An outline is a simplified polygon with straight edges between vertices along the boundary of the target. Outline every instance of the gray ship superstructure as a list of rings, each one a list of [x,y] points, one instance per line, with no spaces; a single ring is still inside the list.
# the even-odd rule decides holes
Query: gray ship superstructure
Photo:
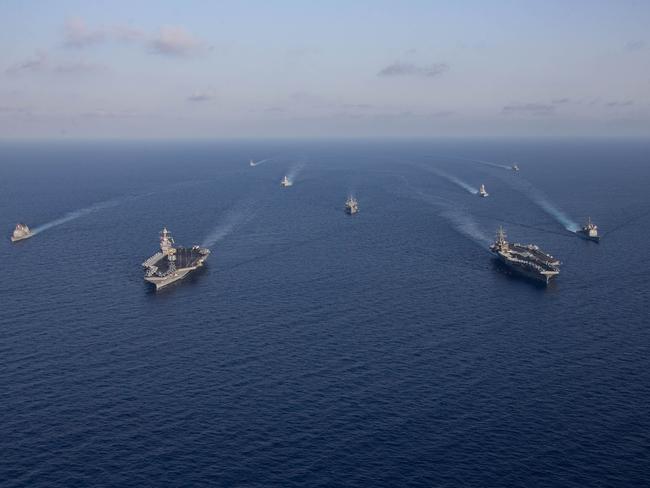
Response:
[[[22,223],[18,223],[15,228],[11,237],[11,242],[15,242],[29,238],[34,235],[27,225]]]
[[[175,247],[173,239],[166,227],[160,232],[160,252],[158,252],[141,264],[145,270],[145,281],[154,284],[157,290],[183,278],[193,271],[202,266],[204,262],[210,254],[210,250],[196,245],[190,248],[180,247]]]
[[[538,246],[530,244],[526,245],[515,243],[509,243],[506,239],[506,235],[502,228],[499,228],[495,242],[489,248],[499,259],[503,263],[512,270],[526,277],[536,280],[544,282],[548,284],[550,280],[559,274],[560,261],[548,254],[540,250]]]
[[[345,212],[350,215],[356,214],[359,210],[358,206],[358,202],[354,197],[350,196],[346,201],[345,206]]]
[[[591,241],[598,242],[600,241],[600,237],[598,233],[598,229],[597,225],[593,224],[589,217],[586,224],[582,226],[583,227],[576,232],[579,236]]]

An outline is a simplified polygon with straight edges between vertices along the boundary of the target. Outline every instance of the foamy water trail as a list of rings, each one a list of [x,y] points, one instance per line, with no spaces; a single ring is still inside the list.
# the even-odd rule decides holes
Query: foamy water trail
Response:
[[[128,196],[113,199],[106,201],[97,203],[87,207],[70,212],[59,218],[36,227],[32,231],[34,235],[66,223],[75,220],[79,218],[104,209],[114,207],[132,199],[137,198],[137,196]]]
[[[253,162],[252,166],[254,167],[262,164],[266,162],[268,162],[273,160],[276,158],[266,158],[268,159],[263,159],[259,161],[253,161]]]
[[[477,244],[482,248],[485,249],[490,245],[491,239],[478,227],[478,223],[471,217],[471,215],[458,209],[449,209],[441,212],[441,216],[447,219],[457,231]]]
[[[293,184],[300,173],[304,167],[305,162],[301,162],[294,164],[289,171],[287,175],[287,177],[291,184]]]
[[[562,211],[549,201],[545,195],[537,190],[534,190],[531,194],[532,200],[536,203],[551,216],[566,228],[569,232],[576,232],[580,228],[578,224],[569,217]]]
[[[451,182],[462,188],[470,193],[475,195],[478,194],[478,190],[473,187],[469,184],[454,176],[442,171],[438,170],[433,170],[435,173]]]
[[[544,193],[537,189],[529,182],[518,176],[515,178],[503,178],[511,186],[529,198],[534,203],[560,224],[567,230],[571,232],[576,232],[581,227],[564,212],[551,202],[549,198]]]
[[[202,244],[203,247],[210,247],[222,240],[231,234],[240,226],[247,222],[254,216],[255,210],[252,201],[246,201],[238,204],[224,214],[219,223],[205,239]]]
[[[456,159],[464,161],[473,162],[494,167],[501,169],[510,170],[512,169],[511,166],[496,163],[488,161],[470,158],[459,157],[455,156],[444,156],[452,159]]]
[[[417,189],[413,189],[417,198],[435,207],[438,211],[438,215],[447,220],[457,232],[475,243],[483,249],[487,249],[492,240],[479,228],[478,224],[469,213],[457,207],[449,200],[433,195],[427,193]]]

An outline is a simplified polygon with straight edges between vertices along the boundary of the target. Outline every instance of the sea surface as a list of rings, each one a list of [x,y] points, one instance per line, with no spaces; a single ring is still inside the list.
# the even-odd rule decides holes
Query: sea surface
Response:
[[[619,487],[650,486],[650,141],[646,140],[432,140],[164,142],[4,142],[0,144],[0,335],[0,487],[190,487],[457,487],[462,486]],[[157,250],[159,231],[166,225],[180,245],[207,244],[213,252],[202,270],[158,293],[143,281],[142,262]],[[514,276],[496,264],[487,248],[500,224],[513,242],[534,243],[563,261],[560,276],[548,287]],[[591,217],[604,236],[600,245],[580,239],[569,231]],[[33,238],[12,245],[8,238],[16,223],[23,221],[39,232]],[[350,193],[359,199],[360,214],[347,217],[342,204]],[[472,192],[483,182],[491,196],[482,199]],[[295,185],[284,190],[278,183],[290,173]],[[516,161],[520,173],[507,169]]]

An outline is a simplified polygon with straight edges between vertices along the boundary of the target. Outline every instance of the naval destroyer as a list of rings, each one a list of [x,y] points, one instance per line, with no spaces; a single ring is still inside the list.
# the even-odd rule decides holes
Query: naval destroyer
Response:
[[[509,243],[506,239],[505,231],[500,227],[497,233],[496,241],[490,246],[490,250],[497,255],[498,259],[513,271],[526,277],[541,281],[548,284],[550,280],[559,274],[560,261],[548,254],[540,250],[538,246],[530,244],[526,245],[515,243]]]
[[[351,196],[346,200],[345,205],[345,212],[350,215],[356,214],[359,210],[358,205],[358,201],[353,197]]]
[[[598,233],[598,228],[595,224],[594,225],[589,217],[586,224],[582,226],[582,228],[576,231],[577,235],[591,241],[598,242],[600,241],[600,237]]]
[[[11,242],[15,242],[29,238],[34,235],[27,225],[22,223],[18,223],[15,228],[11,237]]]
[[[210,250],[196,245],[190,248],[180,247],[175,247],[173,239],[167,228],[163,228],[160,234],[160,251],[155,254],[142,263],[145,270],[144,281],[154,284],[157,290],[183,278],[193,271],[202,266],[204,262],[210,254]]]
[[[287,176],[283,176],[285,177],[281,180],[281,186],[286,188],[292,186],[292,182],[289,180]]]

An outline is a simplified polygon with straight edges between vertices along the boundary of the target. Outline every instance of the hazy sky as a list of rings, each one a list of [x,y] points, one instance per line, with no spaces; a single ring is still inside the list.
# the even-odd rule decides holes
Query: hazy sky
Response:
[[[208,1],[56,1],[0,0],[0,138],[55,137],[67,138],[240,137],[554,135],[650,135],[650,1],[495,0],[469,1]]]

